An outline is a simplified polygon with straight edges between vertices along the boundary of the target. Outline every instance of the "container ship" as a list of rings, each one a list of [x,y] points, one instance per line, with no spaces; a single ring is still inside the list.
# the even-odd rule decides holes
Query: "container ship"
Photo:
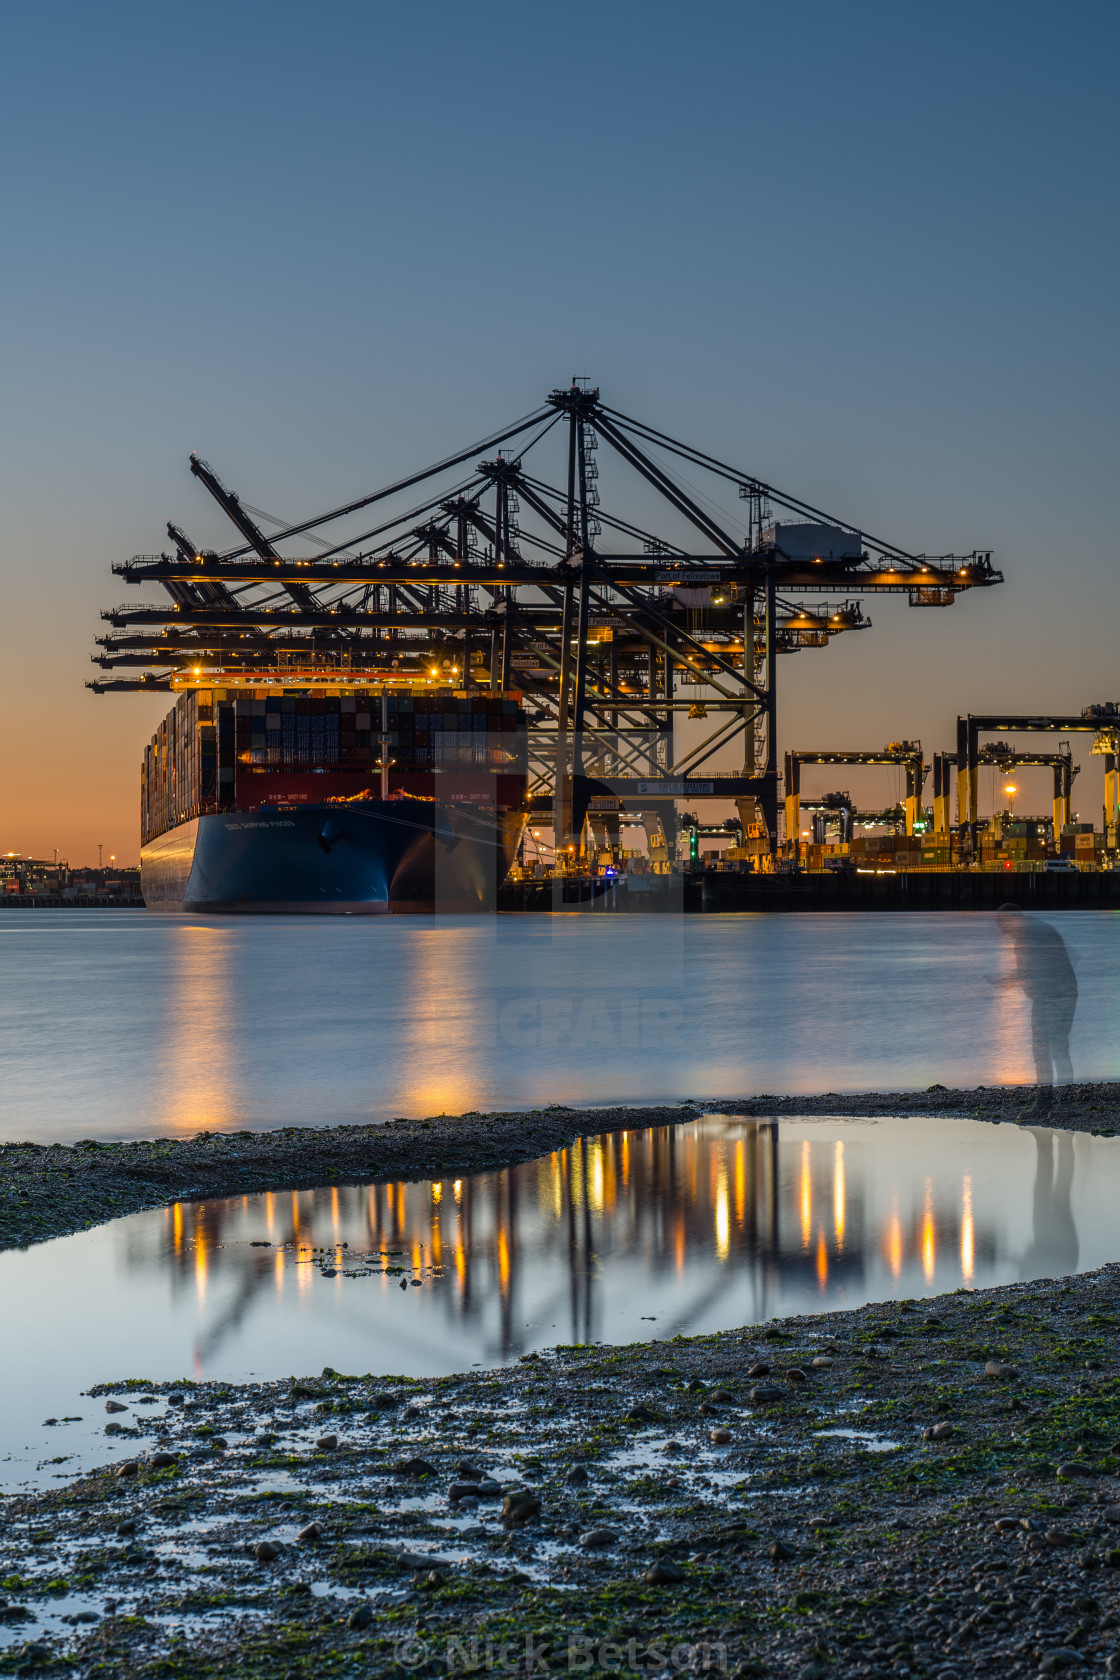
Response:
[[[190,687],[181,692],[144,753],[141,806],[141,886],[147,908],[161,912],[362,914],[484,911],[495,908],[498,887],[510,869],[524,831],[527,766],[526,718],[519,693],[481,694],[429,687],[253,686],[251,679],[234,687]]]

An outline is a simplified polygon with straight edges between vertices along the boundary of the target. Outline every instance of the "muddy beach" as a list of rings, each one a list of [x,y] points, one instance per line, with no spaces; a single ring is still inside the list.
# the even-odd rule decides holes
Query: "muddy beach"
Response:
[[[0,1523],[0,1672],[141,1676],[518,1672],[718,1672],[754,1676],[1035,1674],[1120,1664],[1120,1265],[1078,1276],[786,1319],[721,1334],[623,1346],[561,1346],[512,1366],[431,1380],[333,1371],[262,1384],[148,1383],[141,1370],[90,1391],[82,1406],[105,1410],[105,1464],[50,1491],[7,1498]],[[514,1163],[590,1132],[689,1121],[700,1104],[671,1109],[548,1110],[529,1115],[440,1117],[385,1126],[47,1150],[9,1144],[1,1158],[6,1244],[23,1243],[174,1198],[353,1179],[424,1176]],[[704,1108],[750,1115],[924,1113],[1040,1123],[1034,1091],[1009,1090],[782,1099],[766,1095]],[[1066,1091],[1043,1123],[1106,1133],[1116,1130],[1117,1086],[1078,1086]]]
[[[105,1410],[106,1465],[47,1494],[6,1500],[0,1538],[5,1646],[0,1671],[132,1676],[289,1676],[449,1672],[720,1672],[750,1676],[1030,1674],[1120,1666],[1120,1399],[1116,1354],[1120,1266],[1073,1278],[779,1321],[721,1335],[618,1348],[561,1347],[508,1368],[424,1381],[324,1372],[277,1383],[148,1385],[140,1372],[90,1392],[85,1404]]]

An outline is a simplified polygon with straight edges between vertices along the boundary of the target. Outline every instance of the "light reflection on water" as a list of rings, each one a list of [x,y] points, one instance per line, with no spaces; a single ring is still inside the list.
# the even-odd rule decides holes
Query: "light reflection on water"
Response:
[[[715,916],[508,916],[485,918],[173,918],[128,912],[42,910],[0,915],[0,1138],[71,1141],[81,1136],[180,1135],[203,1129],[332,1123],[474,1109],[739,1097],[760,1092],[890,1089],[1032,1081],[1030,1003],[1013,978],[1008,945],[991,914],[838,914]],[[1071,1042],[1075,1076],[1082,1079],[1120,1077],[1120,944],[1114,912],[1081,912],[1052,917],[1069,949],[1080,987]]]
[[[259,1304],[281,1299],[289,1285],[304,1302],[375,1300],[392,1313],[402,1279],[379,1268],[401,1268],[429,1292],[406,1304],[437,1319],[478,1360],[505,1360],[550,1342],[616,1340],[625,1326],[656,1321],[655,1337],[697,1333],[786,1313],[1078,1270],[1083,1236],[1094,1265],[1114,1255],[1107,1214],[1120,1143],[1031,1128],[914,1119],[772,1122],[709,1114],[688,1125],[602,1135],[514,1169],[460,1180],[347,1187],[201,1202],[119,1222],[125,1273],[163,1269],[179,1308],[195,1314],[195,1363],[207,1370]],[[222,1310],[206,1311],[206,1280],[211,1270],[224,1289]],[[266,1232],[270,1250],[249,1249]]]
[[[182,1204],[0,1258],[9,1367],[22,1373],[0,1428],[18,1462],[0,1471],[6,1481],[49,1454],[89,1449],[101,1406],[77,1397],[94,1380],[304,1375],[328,1364],[345,1372],[434,1374],[512,1359],[535,1348],[573,1341],[619,1342],[706,1333],[768,1318],[1093,1268],[1120,1255],[1114,1212],[1120,1140],[952,1120],[762,1121],[709,1114],[690,1124],[596,1137],[515,1169],[454,1181],[338,1187]],[[43,1417],[82,1414],[83,1425],[43,1432]],[[404,1274],[382,1275],[386,1259]]]

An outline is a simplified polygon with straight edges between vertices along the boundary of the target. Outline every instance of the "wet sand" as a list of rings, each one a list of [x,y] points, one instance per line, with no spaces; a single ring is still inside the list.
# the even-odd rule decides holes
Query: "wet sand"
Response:
[[[112,1462],[47,1494],[7,1499],[0,1522],[4,1669],[129,1676],[303,1676],[448,1672],[448,1661],[517,1673],[547,1644],[551,1671],[676,1673],[691,1667],[748,1676],[1039,1674],[1067,1667],[1095,1669],[1120,1649],[1120,1266],[1074,1278],[778,1321],[709,1337],[617,1348],[564,1347],[505,1369],[418,1381],[335,1373],[277,1383],[148,1385],[140,1375],[90,1391],[118,1450]]]

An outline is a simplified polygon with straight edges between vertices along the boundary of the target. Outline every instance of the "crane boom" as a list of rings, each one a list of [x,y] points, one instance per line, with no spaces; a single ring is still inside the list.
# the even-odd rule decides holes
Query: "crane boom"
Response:
[[[190,457],[190,471],[201,481],[261,559],[281,564],[283,559],[273,545],[242,506],[239,497],[221,482],[208,464],[192,453]],[[290,598],[301,607],[315,606],[314,598],[308,586],[298,582],[286,581],[284,587]]]

